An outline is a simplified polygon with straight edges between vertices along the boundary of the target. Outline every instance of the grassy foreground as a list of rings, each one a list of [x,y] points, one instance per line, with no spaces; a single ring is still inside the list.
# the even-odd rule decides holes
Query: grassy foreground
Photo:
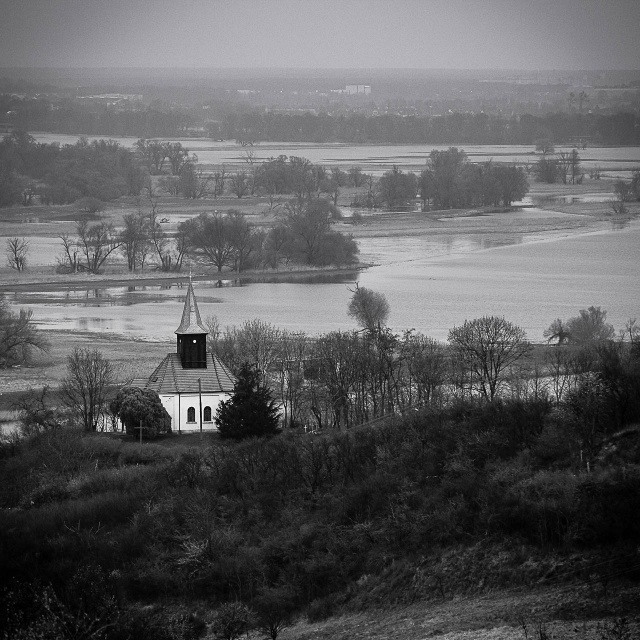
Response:
[[[110,623],[103,636],[110,640],[214,637],[220,608],[227,602],[242,602],[252,609],[258,622],[277,614],[287,622],[280,638],[541,638],[632,638],[636,635],[612,635],[614,621],[625,617],[628,633],[637,634],[640,611],[640,431],[633,427],[606,439],[586,467],[580,448],[580,423],[542,402],[505,402],[489,405],[464,404],[370,427],[319,436],[287,433],[268,440],[226,444],[213,435],[176,436],[142,444],[113,435],[86,435],[66,427],[3,444],[0,465],[0,572],[10,579],[3,598],[12,603],[0,631],[47,623],[53,628],[61,619],[87,625],[84,615]],[[255,629],[252,638],[266,637]]]

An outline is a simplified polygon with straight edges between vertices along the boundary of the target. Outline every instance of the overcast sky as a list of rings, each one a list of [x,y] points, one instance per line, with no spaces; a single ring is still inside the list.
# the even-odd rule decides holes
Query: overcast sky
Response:
[[[303,68],[574,69],[640,69],[640,0],[0,0],[0,67],[280,67]]]

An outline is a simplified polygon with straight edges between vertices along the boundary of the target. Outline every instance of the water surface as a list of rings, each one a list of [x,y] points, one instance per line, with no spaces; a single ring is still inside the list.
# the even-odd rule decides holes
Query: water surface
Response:
[[[360,239],[361,256],[378,264],[364,271],[337,275],[311,274],[306,280],[265,278],[258,282],[234,279],[193,282],[202,316],[216,315],[221,325],[238,325],[255,317],[283,328],[316,334],[333,330],[356,328],[353,320],[346,315],[354,281],[385,294],[391,306],[390,326],[397,331],[413,328],[444,341],[450,328],[481,315],[501,315],[525,328],[531,339],[542,340],[542,332],[556,317],[567,318],[592,304],[608,310],[608,319],[619,330],[629,318],[640,317],[640,281],[638,270],[640,251],[640,221],[629,221],[623,228],[578,234],[561,230],[537,234],[509,233],[421,235],[401,238],[377,237]],[[135,286],[9,293],[8,298],[17,307],[32,308],[37,323],[44,328],[121,334],[143,339],[172,341],[180,320],[185,291],[184,283],[166,286]]]

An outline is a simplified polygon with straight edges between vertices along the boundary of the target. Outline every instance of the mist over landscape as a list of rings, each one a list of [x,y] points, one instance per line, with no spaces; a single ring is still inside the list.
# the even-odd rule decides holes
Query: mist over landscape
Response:
[[[0,0],[0,576],[0,637],[9,640],[380,639],[513,640],[630,640],[640,637],[640,285],[637,272],[640,240],[640,4],[635,0],[108,0]]]

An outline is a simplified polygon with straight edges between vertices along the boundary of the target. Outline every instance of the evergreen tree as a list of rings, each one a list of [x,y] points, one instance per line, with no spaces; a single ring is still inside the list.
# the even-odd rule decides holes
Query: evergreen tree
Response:
[[[246,362],[240,368],[234,388],[232,397],[227,401],[220,404],[217,410],[215,420],[221,436],[225,438],[242,439],[250,437],[258,437],[274,435],[279,431],[278,422],[278,410],[269,390],[265,385],[261,383],[258,371]]]

